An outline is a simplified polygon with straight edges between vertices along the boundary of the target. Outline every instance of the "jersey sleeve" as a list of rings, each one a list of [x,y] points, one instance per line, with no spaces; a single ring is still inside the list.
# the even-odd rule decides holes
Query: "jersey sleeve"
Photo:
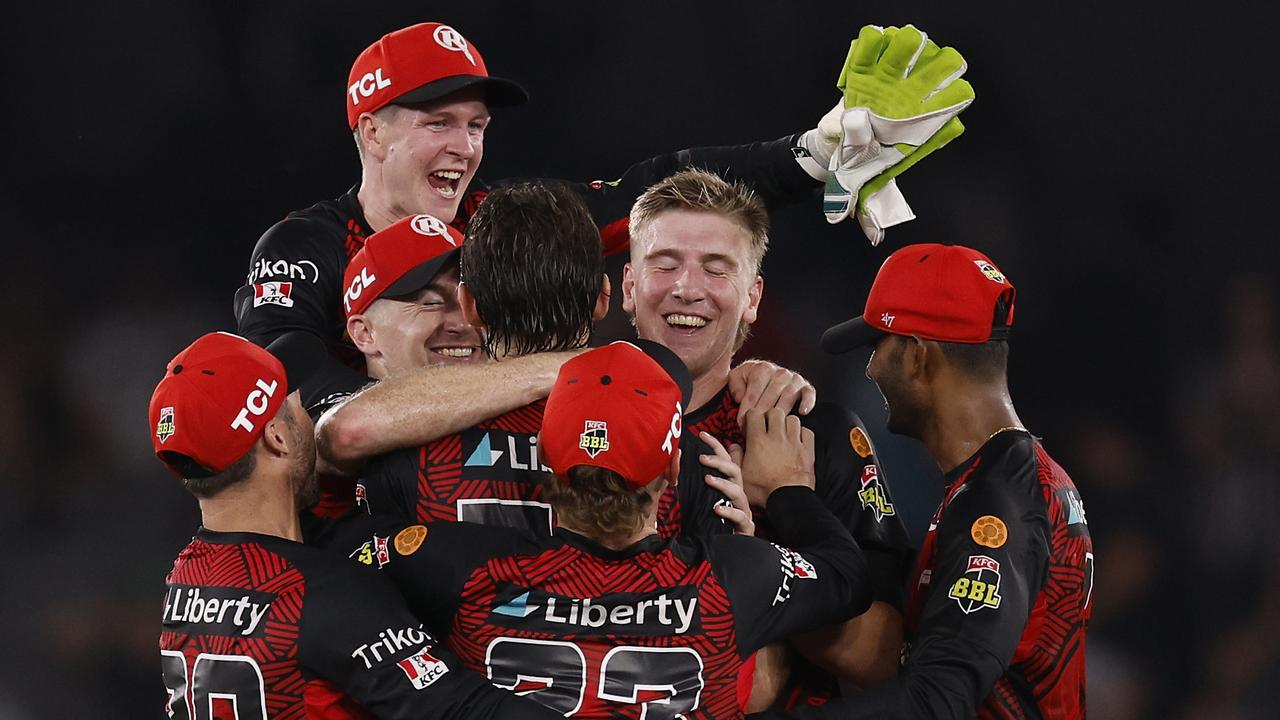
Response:
[[[341,309],[341,283],[346,261],[343,246],[315,219],[295,216],[287,218],[268,229],[257,243],[251,256],[246,282],[235,294],[233,306],[239,334],[264,347],[277,343],[272,349],[284,363],[294,389],[302,389],[304,406],[310,410],[327,397],[355,391],[368,382],[367,378],[345,365],[330,352],[330,341],[336,341],[344,322]]]
[[[440,645],[406,607],[386,578],[343,567],[341,571],[310,579],[298,647],[301,662],[361,704],[375,717],[395,720],[429,718],[555,718],[560,716],[537,704],[517,697],[490,684],[486,679],[465,669],[461,661]]]
[[[826,402],[818,404],[812,412],[801,418],[802,424],[815,432],[815,490],[830,510],[848,528],[865,555],[871,571],[873,599],[901,609],[903,588],[907,578],[913,553],[908,536],[865,428],[856,414],[844,407]]]
[[[420,448],[411,448],[395,451],[376,457],[367,464],[358,484],[357,497],[362,497],[361,505],[372,515],[387,516],[408,522],[417,521],[417,482],[419,469],[417,460]]]
[[[710,540],[713,566],[728,592],[733,608],[739,648],[743,658],[762,646],[806,630],[843,621],[867,611],[871,598],[866,561],[847,530],[830,512],[812,490],[800,487],[783,487],[770,494],[765,509],[778,544],[740,535],[718,536]]]
[[[771,210],[810,198],[821,184],[803,170],[797,161],[793,149],[797,147],[799,135],[789,135],[778,139],[731,146],[693,148],[657,156],[632,165],[617,180],[582,183],[578,186],[601,232],[607,255],[624,251],[628,246],[627,220],[632,204],[643,191],[656,182],[689,167],[704,169],[731,180],[740,180],[754,188]]]
[[[821,717],[864,718],[971,717],[1011,662],[1047,573],[1050,536],[1047,508],[1037,484],[1033,457],[1029,455],[1001,464],[998,474],[990,469],[968,481],[968,487],[949,504],[938,526],[937,561],[930,578],[930,590],[902,672],[893,680],[825,709]]]

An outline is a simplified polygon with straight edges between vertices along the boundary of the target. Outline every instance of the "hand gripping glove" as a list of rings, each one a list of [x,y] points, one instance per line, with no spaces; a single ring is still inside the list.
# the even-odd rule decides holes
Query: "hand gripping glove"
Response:
[[[840,136],[827,165],[831,172],[824,198],[824,212],[831,223],[841,222],[853,212],[873,245],[882,241],[884,229],[915,217],[896,186],[895,178],[935,150],[961,134],[964,128],[956,117],[975,97],[971,85],[960,78],[967,66],[954,48],[940,48],[914,27],[882,29],[866,25],[854,41],[837,84],[844,94],[843,102],[824,117],[812,139],[818,141]],[[855,212],[851,198],[858,198]]]

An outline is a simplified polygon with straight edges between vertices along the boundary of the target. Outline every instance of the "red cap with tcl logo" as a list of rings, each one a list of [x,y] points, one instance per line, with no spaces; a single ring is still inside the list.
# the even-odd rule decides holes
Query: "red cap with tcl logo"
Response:
[[[914,335],[926,340],[974,344],[996,339],[1006,339],[1013,320],[1015,289],[1007,277],[982,253],[960,245],[917,244],[902,248],[887,258],[875,278],[862,316],[832,327],[822,335],[821,346],[827,353],[839,353],[874,344],[885,334]]]
[[[377,298],[407,295],[427,287],[439,272],[452,262],[456,263],[464,237],[459,231],[432,215],[421,214],[402,219],[369,237],[362,248],[352,258],[344,274],[344,307],[347,317],[363,313]]]
[[[406,104],[432,101],[467,87],[479,87],[485,92],[486,104],[491,107],[523,104],[529,98],[524,89],[512,81],[489,76],[483,59],[477,49],[452,27],[438,23],[419,23],[385,35],[358,55],[349,74],[346,103],[349,126],[354,129],[361,114],[375,111],[389,104]]]
[[[619,341],[587,352],[567,362],[561,370],[546,403],[540,439],[543,457],[559,479],[568,484],[567,471],[576,466],[604,467],[619,474],[632,489],[646,486],[660,475],[680,445],[684,409],[690,396],[691,377],[687,368],[672,351],[656,343],[640,340],[632,342]]]
[[[157,457],[179,477],[201,477],[221,472],[248,453],[262,433],[265,426],[279,411],[289,392],[286,372],[280,361],[269,352],[241,337],[222,332],[203,335],[171,360],[150,401],[149,416],[153,447]]]

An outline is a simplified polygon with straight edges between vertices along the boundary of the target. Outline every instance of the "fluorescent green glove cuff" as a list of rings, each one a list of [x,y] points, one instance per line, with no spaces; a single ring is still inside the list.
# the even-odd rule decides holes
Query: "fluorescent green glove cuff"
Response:
[[[904,145],[896,145],[897,149],[905,155],[904,159],[870,180],[859,189],[858,204],[860,209],[865,210],[867,198],[878,192],[891,181],[927,156],[961,135],[966,128],[958,118],[953,117],[937,132],[923,144],[914,148]]]

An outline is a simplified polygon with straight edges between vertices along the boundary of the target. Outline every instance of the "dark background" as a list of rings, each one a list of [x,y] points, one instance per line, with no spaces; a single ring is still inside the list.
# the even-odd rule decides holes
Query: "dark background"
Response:
[[[937,473],[918,444],[884,433],[879,396],[862,377],[865,356],[829,358],[815,352],[820,330],[857,312],[882,257],[905,243],[935,241],[972,245],[988,253],[1020,289],[1009,381],[1021,417],[1075,478],[1086,501],[1098,562],[1088,654],[1090,707],[1094,717],[1270,717],[1280,689],[1280,569],[1275,518],[1280,507],[1280,342],[1273,226],[1275,55],[1264,18],[1231,1],[1187,8],[1144,2],[1086,8],[1075,4],[734,2],[346,3],[293,2],[28,5],[10,10],[5,36],[7,164],[0,201],[16,257],[0,289],[11,339],[0,347],[0,545],[7,553],[0,605],[0,718],[159,717],[162,697],[156,650],[163,575],[198,523],[196,505],[151,457],[144,417],[147,400],[169,357],[206,330],[234,328],[230,302],[260,232],[289,211],[344,192],[359,176],[343,109],[346,73],[356,53],[383,33],[424,19],[449,22],[479,46],[492,72],[522,81],[535,100],[528,106],[498,113],[488,134],[482,177],[616,178],[629,163],[664,150],[776,137],[812,126],[836,99],[834,81],[849,43],[862,23],[915,24],[964,53],[978,100],[963,116],[969,132],[900,180],[920,219],[890,231],[884,247],[871,249],[853,224],[828,227],[813,203],[776,213],[762,316],[747,350],[804,371],[827,397],[851,403],[871,426],[904,518],[918,539],[937,499]]]

